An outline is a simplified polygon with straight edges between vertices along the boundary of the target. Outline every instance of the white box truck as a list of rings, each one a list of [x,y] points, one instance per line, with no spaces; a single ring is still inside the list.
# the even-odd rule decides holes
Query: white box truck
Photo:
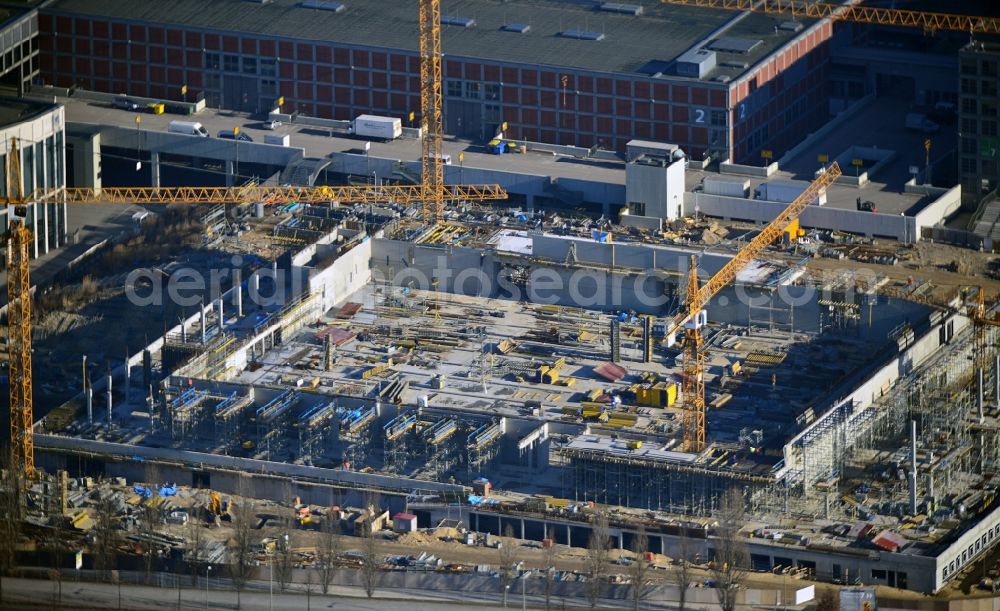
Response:
[[[209,137],[209,134],[200,122],[175,121],[171,121],[168,126],[168,132],[203,137]]]
[[[264,143],[266,144],[282,146],[290,146],[290,134],[265,134],[264,139]]]
[[[705,178],[702,185],[703,191],[706,195],[712,195],[745,198],[749,197],[750,185],[750,180],[746,178],[742,178],[725,176],[710,176]]]
[[[798,181],[770,181],[760,184],[755,190],[754,195],[755,199],[785,203],[791,203],[808,188],[809,183]],[[824,189],[812,204],[825,205],[827,201],[826,192]]]
[[[353,121],[353,132],[356,136],[381,140],[386,141],[394,140],[402,135],[402,127],[400,118],[385,117],[370,115],[360,115]]]

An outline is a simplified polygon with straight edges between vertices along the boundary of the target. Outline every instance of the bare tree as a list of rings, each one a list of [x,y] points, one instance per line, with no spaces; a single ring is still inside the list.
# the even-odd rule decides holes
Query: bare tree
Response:
[[[722,611],[734,611],[738,591],[745,577],[748,560],[748,552],[746,544],[742,539],[739,532],[743,524],[744,508],[743,497],[738,489],[730,488],[722,498],[716,526],[715,556],[711,567],[711,571],[715,582],[716,592]]]
[[[196,516],[192,515],[186,527],[187,539],[188,564],[191,572],[192,585],[197,585],[197,578],[198,572],[202,559],[202,547],[204,539],[204,526]]]
[[[816,602],[816,611],[839,611],[840,607],[840,599],[838,590],[830,588],[825,588],[820,590]]]
[[[543,560],[545,572],[545,581],[544,585],[545,605],[547,611],[551,611],[551,596],[553,588],[555,575],[555,561],[557,553],[555,546],[555,530],[550,528],[546,537],[551,541],[551,545],[543,549]]]
[[[95,569],[106,579],[110,579],[110,573],[115,567],[117,536],[116,530],[117,522],[117,507],[110,487],[102,487],[99,492],[100,496],[95,507],[95,524],[93,529],[95,540],[94,548],[95,562]]]
[[[280,538],[276,553],[274,574],[281,590],[286,590],[291,578],[293,564],[293,551],[291,539],[287,532]]]
[[[587,550],[585,565],[588,578],[586,585],[586,592],[591,608],[595,608],[600,594],[602,582],[606,573],[610,548],[609,543],[609,531],[608,516],[602,511],[598,510],[594,513],[592,528]]]
[[[230,511],[233,527],[233,534],[230,541],[229,558],[230,571],[234,586],[237,592],[237,606],[240,606],[241,591],[252,574],[253,548],[253,531],[256,515],[253,500],[249,498],[249,485],[242,474],[237,485],[238,496],[234,496],[230,501]]]
[[[512,583],[516,553],[516,548],[513,542],[509,541],[502,541],[498,547],[500,584],[500,592],[503,594]],[[515,535],[512,526],[508,524],[503,531],[503,536],[509,539],[514,539]]]
[[[320,532],[317,539],[317,567],[318,575],[323,594],[327,595],[333,579],[337,560],[340,550],[340,530],[339,515],[335,516],[331,509],[321,522]]]
[[[6,575],[15,565],[15,553],[20,534],[20,523],[23,513],[25,489],[24,481],[16,469],[12,468],[12,454],[9,450],[2,453],[3,468],[0,478],[0,575]]]
[[[636,534],[633,539],[632,549],[634,557],[628,571],[632,586],[633,611],[639,611],[641,604],[649,594],[651,582],[649,564],[645,557],[650,543],[644,525],[640,524]]]
[[[154,541],[157,530],[162,520],[162,506],[159,499],[157,486],[155,482],[150,484],[152,496],[146,499],[140,509],[139,529],[141,540],[145,578],[146,582],[150,582],[155,557],[158,552],[158,548]]]
[[[686,597],[688,587],[692,578],[692,574],[690,562],[691,551],[690,548],[690,540],[686,526],[681,526],[678,542],[678,552],[675,558],[669,574],[669,579],[678,588],[678,611],[685,611]]]
[[[372,598],[375,592],[383,560],[378,555],[376,544],[376,534],[375,521],[381,512],[377,496],[368,494],[366,501],[366,508],[369,513],[370,522],[363,528],[362,557],[361,573],[365,591],[368,598]]]
[[[48,579],[55,582],[57,591],[55,595],[56,601],[55,599],[54,609],[60,609],[62,606],[62,574],[60,570],[56,569],[50,569],[48,572]]]

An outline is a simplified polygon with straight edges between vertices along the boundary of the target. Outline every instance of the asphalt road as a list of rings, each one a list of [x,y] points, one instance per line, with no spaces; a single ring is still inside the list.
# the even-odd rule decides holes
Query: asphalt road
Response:
[[[104,583],[63,582],[60,600],[57,582],[16,578],[3,578],[1,609],[125,609],[143,611],[172,609],[179,610],[206,609],[210,610],[237,609],[236,591],[198,588],[186,588],[180,591],[180,599],[177,589],[129,585],[118,586]],[[245,591],[240,596],[240,609],[248,611],[264,611],[296,609],[323,609],[361,611],[455,611],[474,608],[478,611],[501,611],[505,608],[496,593],[454,592],[431,592],[420,590],[377,591],[374,599],[368,599],[360,588],[332,587],[328,597],[313,593],[308,596],[300,583],[295,593],[274,592],[273,597],[265,590]],[[566,602],[559,599],[553,601],[553,609],[589,609],[582,600]],[[522,601],[518,593],[510,593],[506,609],[522,609]],[[527,597],[525,608],[544,608],[544,601],[539,597]],[[601,605],[598,609],[620,609],[624,603]],[[649,606],[643,605],[643,609],[672,609],[672,606],[660,605]]]

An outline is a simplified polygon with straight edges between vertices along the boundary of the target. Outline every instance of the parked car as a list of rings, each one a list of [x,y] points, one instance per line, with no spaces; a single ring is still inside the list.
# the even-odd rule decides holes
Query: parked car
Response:
[[[241,131],[237,132],[231,129],[223,130],[218,133],[218,138],[222,139],[226,139],[237,140],[247,142],[253,142],[253,138]]]
[[[261,128],[269,130],[274,130],[282,126],[282,122],[275,120],[269,120],[263,122]]]
[[[117,96],[112,102],[112,106],[115,108],[131,111],[137,111],[141,106],[136,102],[124,96]]]

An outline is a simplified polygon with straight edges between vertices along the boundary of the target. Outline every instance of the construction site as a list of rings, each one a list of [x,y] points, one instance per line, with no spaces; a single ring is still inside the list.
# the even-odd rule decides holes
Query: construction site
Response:
[[[961,189],[897,194],[905,212],[884,215],[858,196],[856,211],[820,207],[856,193],[838,163],[828,159],[791,195],[733,196],[722,183],[749,195],[749,179],[726,177],[708,160],[696,163],[675,145],[630,140],[624,158],[626,206],[616,216],[569,205],[551,210],[508,200],[507,184],[468,184],[445,169],[439,2],[420,4],[421,106],[419,168],[416,180],[401,167],[371,181],[368,147],[329,179],[326,162],[309,166],[305,185],[227,178],[227,187],[172,187],[158,186],[24,189],[18,139],[12,137],[6,161],[8,220],[6,335],[13,472],[27,481],[26,519],[32,529],[69,528],[86,540],[99,527],[101,502],[112,495],[124,531],[133,531],[145,505],[166,505],[162,530],[124,536],[131,547],[190,550],[188,519],[222,528],[195,549],[192,563],[234,564],[225,547],[237,499],[256,499],[261,563],[272,563],[275,537],[300,553],[300,569],[321,561],[303,532],[334,517],[347,535],[396,530],[379,545],[387,566],[421,545],[403,565],[433,571],[489,573],[491,536],[560,547],[565,569],[587,580],[581,555],[602,518],[613,548],[649,555],[651,565],[691,562],[708,575],[719,555],[725,498],[739,498],[747,570],[851,586],[876,586],[944,596],[976,585],[994,592],[1000,531],[1000,338],[992,253],[916,239],[919,214],[949,215]],[[127,236],[83,256],[38,293],[28,275],[35,205],[141,205]],[[873,238],[868,226],[890,226],[901,239]],[[762,207],[751,214],[737,207],[743,200]],[[280,101],[267,120],[284,117]],[[521,566],[523,578],[544,574]]]

